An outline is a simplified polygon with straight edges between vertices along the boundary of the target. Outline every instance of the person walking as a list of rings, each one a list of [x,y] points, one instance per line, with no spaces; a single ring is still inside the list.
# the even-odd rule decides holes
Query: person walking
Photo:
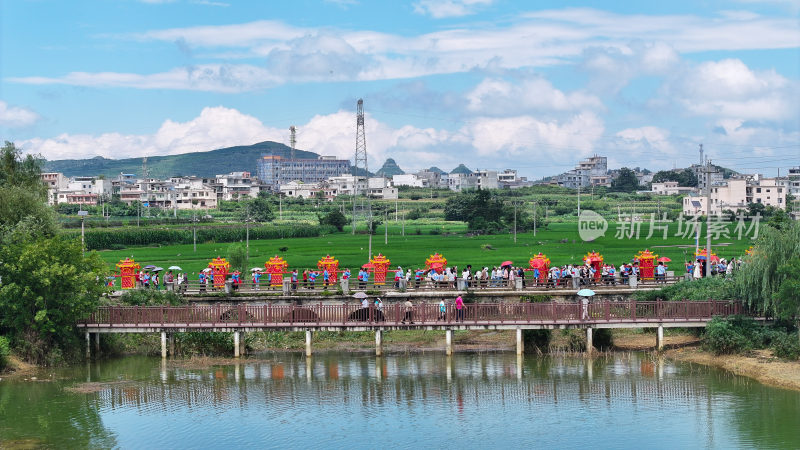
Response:
[[[405,313],[402,322],[404,325],[407,321],[411,323],[409,324],[414,324],[413,319],[413,304],[410,299],[407,299],[404,303]]]
[[[455,302],[456,314],[456,321],[460,321],[463,322],[464,318],[464,312],[465,306],[462,298],[460,295],[456,298]]]
[[[438,321],[439,320],[446,321],[446,305],[443,299],[440,299],[439,306],[439,314],[437,320]]]

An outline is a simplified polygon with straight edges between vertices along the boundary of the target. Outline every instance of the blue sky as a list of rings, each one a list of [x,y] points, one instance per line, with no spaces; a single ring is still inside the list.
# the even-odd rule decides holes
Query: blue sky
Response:
[[[298,148],[352,159],[355,140],[355,103],[364,98],[369,165],[374,171],[389,156],[407,171],[436,165],[447,170],[462,162],[472,169],[514,168],[533,179],[570,169],[578,159],[595,153],[608,156],[612,167],[637,166],[661,169],[697,162],[700,142],[714,162],[742,171],[775,174],[778,168],[800,164],[800,0],[678,1],[665,2],[607,1],[414,0],[406,1],[325,0],[313,1],[155,0],[19,0],[0,2],[0,136],[49,159],[102,156],[112,158],[185,153],[270,140],[288,143],[289,125],[298,126]]]

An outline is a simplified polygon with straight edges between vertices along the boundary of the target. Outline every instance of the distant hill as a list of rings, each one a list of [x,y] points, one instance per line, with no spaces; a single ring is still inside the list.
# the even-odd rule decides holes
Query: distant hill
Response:
[[[271,154],[289,158],[292,150],[286,145],[270,141],[266,141],[247,146],[237,146],[208,151],[201,151],[176,155],[147,157],[147,165],[149,176],[157,178],[167,178],[171,176],[184,176],[213,177],[214,175],[240,171],[247,171],[257,175],[258,161],[263,154]],[[48,172],[62,172],[66,176],[91,176],[104,175],[112,178],[122,173],[131,173],[141,176],[142,168],[142,158],[111,159],[96,157],[89,159],[57,160],[45,162],[44,170]],[[309,158],[314,159],[320,156],[316,153],[297,149],[294,154],[298,158]]]
[[[377,176],[381,176],[383,177],[390,178],[394,175],[401,175],[405,173],[397,164],[392,158],[388,158],[384,163],[382,167],[376,173]]]
[[[435,166],[433,166],[428,169],[429,173],[430,172],[442,174],[447,174],[447,172]]]
[[[452,174],[463,174],[468,175],[474,173],[469,169],[462,163],[457,167],[450,172]]]

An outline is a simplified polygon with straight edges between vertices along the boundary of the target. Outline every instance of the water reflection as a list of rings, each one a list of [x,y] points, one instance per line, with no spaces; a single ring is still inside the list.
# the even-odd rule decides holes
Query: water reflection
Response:
[[[511,354],[373,356],[329,353],[307,357],[285,353],[261,360],[203,368],[182,368],[150,358],[127,358],[71,369],[60,374],[64,381],[53,383],[0,383],[0,441],[43,436],[45,445],[61,447],[152,447],[153,442],[142,436],[155,436],[159,447],[181,448],[206,447],[215,441],[236,447],[283,446],[294,447],[371,447],[387,444],[387,437],[375,432],[355,440],[365,430],[392,430],[391,443],[401,447],[458,446],[468,448],[538,446],[576,446],[591,442],[618,447],[640,448],[644,442],[650,447],[798,447],[797,417],[800,410],[800,393],[766,388],[752,381],[707,368],[674,363],[638,354],[593,359],[524,357]],[[75,394],[63,389],[87,381],[103,383],[97,393]]]

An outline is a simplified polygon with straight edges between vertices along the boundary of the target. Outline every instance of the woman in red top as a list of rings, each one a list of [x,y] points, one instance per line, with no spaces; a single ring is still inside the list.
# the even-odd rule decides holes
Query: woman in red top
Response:
[[[455,302],[456,314],[456,321],[462,321],[463,323],[464,317],[464,303],[462,298],[460,295],[456,298]]]

